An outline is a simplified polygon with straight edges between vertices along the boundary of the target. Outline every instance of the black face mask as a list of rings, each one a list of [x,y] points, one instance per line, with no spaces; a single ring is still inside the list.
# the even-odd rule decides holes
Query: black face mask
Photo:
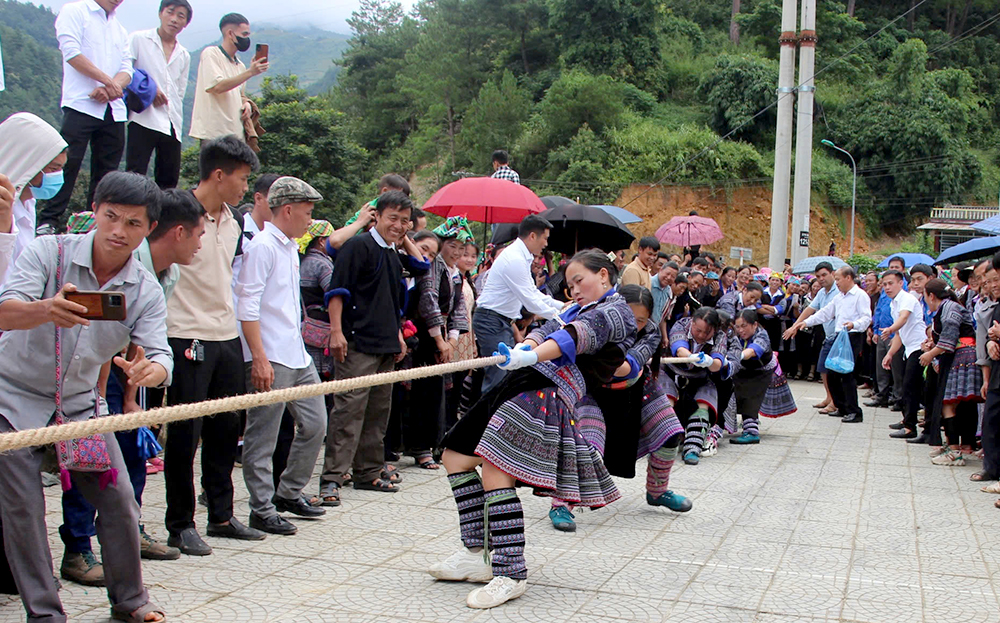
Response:
[[[236,36],[235,39],[236,48],[241,52],[247,51],[250,47],[251,43],[251,39],[248,37]]]

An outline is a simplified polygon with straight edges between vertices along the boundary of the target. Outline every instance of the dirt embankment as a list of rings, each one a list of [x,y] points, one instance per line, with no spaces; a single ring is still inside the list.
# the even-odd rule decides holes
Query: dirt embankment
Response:
[[[625,207],[645,221],[628,226],[637,237],[653,234],[657,228],[674,216],[685,215],[695,209],[699,215],[715,219],[725,233],[725,239],[702,248],[729,257],[730,247],[752,248],[752,262],[760,266],[767,266],[770,234],[771,189],[767,187],[751,186],[735,188],[683,187],[655,187],[651,189],[645,185],[633,185],[625,189],[615,204]],[[827,209],[814,205],[810,214],[810,256],[827,255],[831,241],[836,243],[836,255],[843,258],[849,255],[850,221],[849,211],[844,212],[842,219],[829,216]],[[870,245],[862,220],[856,219],[855,252],[862,255],[869,252]],[[791,218],[789,218],[789,246],[791,243]]]

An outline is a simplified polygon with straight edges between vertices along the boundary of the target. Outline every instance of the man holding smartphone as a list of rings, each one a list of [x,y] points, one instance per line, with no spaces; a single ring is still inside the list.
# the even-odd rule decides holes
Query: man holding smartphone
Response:
[[[245,93],[245,83],[252,77],[267,71],[268,67],[267,57],[255,57],[249,69],[236,57],[237,52],[246,52],[250,47],[250,29],[248,19],[237,13],[231,13],[222,17],[220,24],[223,39],[218,46],[206,47],[201,54],[198,70],[190,136],[204,140],[230,135],[245,137],[243,120],[250,118],[251,104]]]
[[[85,235],[38,238],[18,258],[0,297],[0,433],[43,427],[50,423],[56,408],[56,339],[58,331],[62,364],[62,411],[66,420],[79,421],[107,412],[96,390],[102,365],[112,359],[124,370],[130,386],[159,387],[170,383],[173,361],[166,337],[166,304],[159,284],[132,255],[160,217],[160,191],[151,180],[133,173],[111,172],[95,188],[95,230]],[[0,454],[0,511],[6,533],[5,550],[29,620],[66,621],[53,576],[40,471],[44,449],[38,446]],[[152,605],[143,584],[140,560],[139,511],[129,479],[121,476],[113,486],[101,487],[102,473],[70,471],[72,486],[97,508],[102,519],[97,526],[112,608],[118,616],[132,616],[132,620],[164,621],[164,610]],[[100,290],[122,292],[128,313],[124,321],[87,320],[90,310],[67,299],[67,293]],[[104,435],[111,469],[127,474],[125,462],[114,435]],[[130,360],[117,356],[130,341],[138,347]]]

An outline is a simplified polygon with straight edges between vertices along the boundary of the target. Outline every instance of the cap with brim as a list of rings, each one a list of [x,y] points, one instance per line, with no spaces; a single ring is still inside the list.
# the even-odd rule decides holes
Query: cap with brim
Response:
[[[304,202],[315,203],[323,199],[322,195],[306,182],[300,179],[289,176],[279,177],[268,190],[268,205],[273,209],[287,204]]]

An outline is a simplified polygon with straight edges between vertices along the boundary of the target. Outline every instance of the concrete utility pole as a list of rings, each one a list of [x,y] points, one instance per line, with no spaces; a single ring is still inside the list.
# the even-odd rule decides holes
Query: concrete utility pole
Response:
[[[809,256],[809,221],[811,186],[811,173],[814,95],[814,67],[816,38],[815,25],[816,0],[802,0],[801,28],[799,38],[800,51],[799,58],[799,90],[796,120],[797,125],[795,175],[793,201],[792,234],[792,250],[791,259],[793,265]]]
[[[782,271],[788,247],[788,219],[791,167],[794,95],[795,52],[797,40],[795,31],[796,25],[797,0],[782,0],[782,8],[781,33],[779,38],[780,50],[775,155],[771,216],[771,225],[768,263],[772,270]]]

